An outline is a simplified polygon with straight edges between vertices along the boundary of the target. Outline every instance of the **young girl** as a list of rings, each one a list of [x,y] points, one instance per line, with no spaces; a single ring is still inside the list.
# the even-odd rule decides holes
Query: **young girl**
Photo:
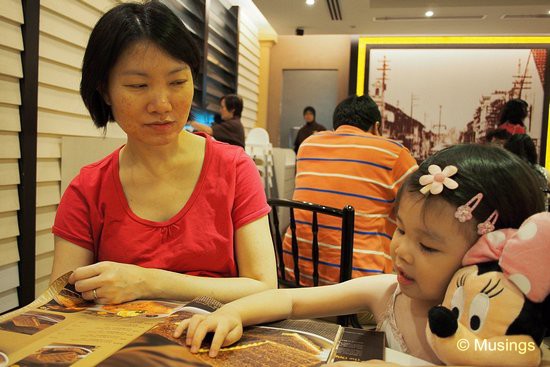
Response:
[[[498,147],[471,144],[454,146],[441,151],[423,162],[417,171],[409,176],[400,191],[396,205],[397,228],[391,243],[391,254],[396,274],[365,277],[326,287],[271,290],[231,302],[210,315],[198,315],[181,323],[174,334],[177,338],[187,329],[186,342],[193,352],[197,352],[206,333],[215,332],[209,354],[214,357],[221,347],[234,343],[241,337],[243,326],[290,318],[309,318],[362,312],[368,310],[373,313],[381,330],[385,331],[389,347],[429,361],[439,362],[427,344],[425,333],[428,310],[442,302],[447,285],[455,271],[460,267],[463,256],[480,235],[493,229],[506,228],[518,228],[524,220],[533,214],[544,210],[543,196],[533,171],[528,165],[512,154]]]

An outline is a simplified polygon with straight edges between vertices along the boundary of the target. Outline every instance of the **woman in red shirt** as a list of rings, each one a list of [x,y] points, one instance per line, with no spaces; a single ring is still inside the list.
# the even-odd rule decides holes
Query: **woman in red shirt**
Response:
[[[127,143],[100,161],[82,168],[63,195],[52,230],[55,236],[55,254],[51,280],[74,269],[69,280],[86,299],[102,303],[118,303],[143,298],[189,299],[206,294],[224,302],[276,286],[275,262],[267,219],[269,209],[257,169],[242,149],[215,141],[205,134],[191,134],[184,130],[193,99],[193,78],[200,66],[200,54],[184,25],[165,5],[155,1],[144,4],[121,4],[106,13],[93,29],[83,60],[81,94],[96,126],[105,129],[109,121],[115,121],[127,133]]]
[[[526,132],[525,127],[523,122],[528,115],[528,104],[523,100],[518,98],[509,100],[504,106],[500,116],[500,120],[499,124],[497,128],[505,130],[511,134],[525,134]]]

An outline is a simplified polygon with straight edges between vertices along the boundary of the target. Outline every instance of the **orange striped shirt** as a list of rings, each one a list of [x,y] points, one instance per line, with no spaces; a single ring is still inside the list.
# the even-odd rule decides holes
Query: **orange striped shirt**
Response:
[[[340,209],[349,204],[355,208],[354,252],[352,277],[392,272],[390,243],[395,227],[395,222],[390,216],[398,189],[406,177],[417,168],[416,162],[407,148],[395,141],[368,133],[354,126],[344,125],[335,130],[318,133],[306,139],[300,147],[297,157],[297,171],[293,199],[334,207]],[[327,284],[338,282],[339,274],[341,230],[341,219],[320,214],[318,218],[319,265],[320,283]],[[312,285],[311,275],[313,270],[311,247],[312,238],[311,227],[312,217],[310,212],[296,210],[295,214],[299,249],[299,262],[301,282],[305,285]],[[293,263],[291,255],[291,232],[288,228],[284,241],[284,258],[287,275],[293,280]]]

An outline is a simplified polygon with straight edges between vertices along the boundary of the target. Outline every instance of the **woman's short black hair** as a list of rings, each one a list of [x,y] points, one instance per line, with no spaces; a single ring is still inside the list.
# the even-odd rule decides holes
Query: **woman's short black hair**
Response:
[[[223,99],[225,102],[225,106],[228,111],[233,111],[233,115],[236,117],[241,117],[242,112],[243,108],[243,101],[241,97],[235,94],[230,94],[224,96],[220,98],[220,104]]]
[[[381,115],[377,105],[368,95],[359,96],[353,95],[340,102],[336,108],[333,115],[333,126],[335,130],[342,125],[349,125],[357,127],[365,131],[369,130],[375,122],[381,122]]]
[[[519,125],[523,125],[523,120],[527,117],[528,113],[528,102],[518,98],[509,100],[502,109],[499,121],[499,125],[508,122],[512,124]]]
[[[308,112],[312,113],[315,118],[316,115],[316,109],[315,111],[314,107],[310,106],[306,106],[303,111],[303,115],[304,115]]]
[[[145,40],[153,43],[175,59],[185,62],[190,68],[194,76],[197,74],[200,66],[200,52],[190,33],[180,19],[165,5],[157,1],[143,3],[124,3],[116,6],[103,15],[92,30],[84,56],[80,89],[81,96],[97,128],[106,127],[108,121],[115,121],[110,107],[103,98],[103,92],[107,91],[109,74],[123,52],[138,41]]]
[[[534,165],[538,163],[538,157],[535,144],[531,137],[526,134],[516,134],[511,136],[504,145],[505,149],[515,154],[519,157],[531,164]]]
[[[484,222],[491,215],[494,210],[498,210],[499,216],[494,228],[518,228],[526,219],[532,215],[545,210],[544,197],[534,170],[525,162],[513,154],[500,147],[490,145],[470,144],[450,146],[438,152],[421,163],[418,170],[411,174],[403,184],[398,195],[398,201],[403,192],[417,193],[422,195],[419,191],[422,187],[418,180],[422,175],[429,174],[428,169],[429,165],[437,165],[442,169],[450,164],[458,167],[458,172],[450,178],[458,182],[458,188],[452,190],[445,187],[441,193],[437,195],[427,194],[424,209],[433,200],[441,199],[456,207],[462,206],[480,192],[484,197],[472,213],[476,223]]]

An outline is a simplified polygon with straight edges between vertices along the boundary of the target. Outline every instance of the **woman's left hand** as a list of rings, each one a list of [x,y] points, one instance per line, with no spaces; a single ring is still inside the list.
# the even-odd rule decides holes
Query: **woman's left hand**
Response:
[[[75,285],[75,289],[82,294],[82,297],[87,300],[92,300],[98,303],[105,304],[117,304],[130,301],[141,298],[146,297],[146,278],[145,273],[147,269],[134,265],[105,261],[82,267],[77,268],[71,275],[69,279],[70,283]]]

